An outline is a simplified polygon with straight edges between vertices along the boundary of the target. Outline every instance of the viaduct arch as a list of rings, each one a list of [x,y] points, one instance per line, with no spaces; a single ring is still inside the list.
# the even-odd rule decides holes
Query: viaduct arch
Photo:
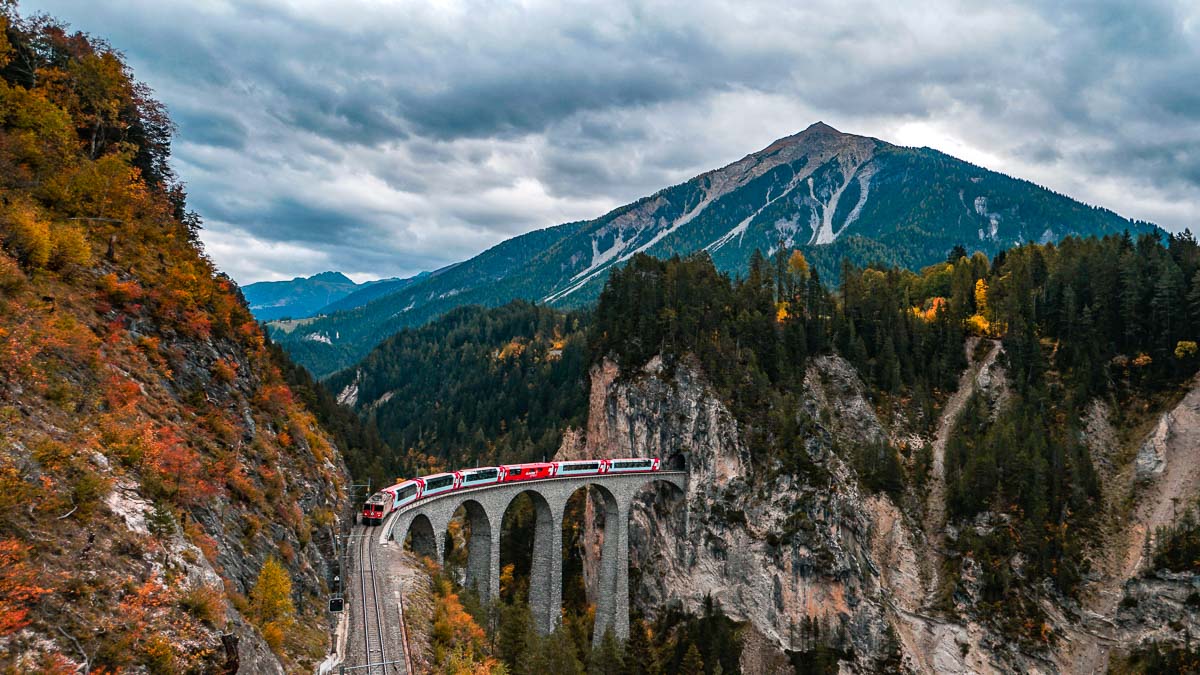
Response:
[[[629,631],[628,568],[628,522],[634,498],[645,487],[659,482],[675,486],[681,495],[687,493],[686,471],[662,471],[654,473],[564,477],[479,487],[431,497],[395,511],[384,523],[379,534],[381,543],[391,540],[402,542],[411,534],[415,551],[444,563],[445,534],[456,511],[463,506],[470,528],[466,581],[485,602],[499,598],[500,531],[504,513],[516,496],[527,492],[533,501],[536,518],[529,597],[534,623],[542,634],[552,632],[561,619],[562,595],[562,528],[567,499],[580,488],[597,486],[605,511],[605,534],[601,558],[593,642],[598,642],[610,625],[617,638],[627,639]]]

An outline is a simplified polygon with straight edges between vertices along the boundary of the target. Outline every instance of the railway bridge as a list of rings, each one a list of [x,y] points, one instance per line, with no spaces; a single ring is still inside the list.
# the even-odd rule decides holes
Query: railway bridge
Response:
[[[378,538],[381,543],[393,540],[403,543],[411,533],[414,550],[444,563],[445,534],[456,511],[462,506],[469,525],[466,582],[485,602],[499,597],[501,522],[508,507],[517,496],[526,492],[533,501],[536,519],[529,593],[530,608],[539,632],[551,633],[560,621],[562,601],[562,520],[567,501],[577,490],[594,485],[602,499],[605,516],[604,535],[593,638],[596,642],[610,626],[620,640],[629,637],[628,567],[628,521],[634,498],[648,485],[663,482],[686,494],[686,471],[661,471],[653,473],[613,474],[557,478],[492,485],[431,496],[393,512],[383,524]]]

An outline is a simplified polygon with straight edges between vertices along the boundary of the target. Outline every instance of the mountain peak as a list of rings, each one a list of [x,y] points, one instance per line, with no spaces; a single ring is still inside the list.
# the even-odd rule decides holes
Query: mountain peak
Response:
[[[822,121],[817,121],[800,132],[778,139],[763,149],[752,155],[759,157],[774,154],[782,149],[796,146],[813,145],[835,146],[850,142],[868,141],[875,143],[875,139],[844,133],[838,130]]]
[[[841,135],[841,132],[822,121],[817,121],[801,132],[801,135],[820,133]]]
[[[354,284],[355,282],[341,273],[336,271],[326,271],[309,277],[309,280],[318,280],[328,282],[330,282]]]

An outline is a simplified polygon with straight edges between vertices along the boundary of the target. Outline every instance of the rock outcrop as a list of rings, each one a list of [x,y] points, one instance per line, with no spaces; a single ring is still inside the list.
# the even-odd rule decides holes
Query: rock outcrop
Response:
[[[776,466],[755,467],[733,416],[694,367],[679,365],[669,371],[656,358],[634,375],[624,374],[611,361],[593,368],[587,433],[567,435],[557,457],[564,459],[597,456],[657,456],[688,469],[689,487],[684,504],[670,503],[670,492],[648,492],[631,515],[630,543],[632,564],[639,573],[631,579],[632,595],[645,610],[675,604],[696,612],[709,594],[732,619],[748,622],[760,637],[749,641],[744,660],[777,663],[782,651],[810,649],[802,627],[813,622],[860,656],[864,668],[887,657],[894,644],[868,543],[872,516],[849,468],[832,450],[833,434],[851,431],[879,439],[884,433],[852,368],[839,357],[816,358],[806,382],[810,392],[797,416],[817,413],[830,420],[807,446],[821,482],[783,472]]]

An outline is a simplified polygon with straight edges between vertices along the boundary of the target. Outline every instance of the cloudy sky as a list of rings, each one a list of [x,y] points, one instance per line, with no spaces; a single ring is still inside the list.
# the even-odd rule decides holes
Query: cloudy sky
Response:
[[[905,10],[892,0],[626,2],[373,0],[20,0],[22,13],[45,12],[110,41],[168,106],[179,126],[174,163],[206,225],[203,241],[216,262],[242,284],[338,269],[358,280],[411,274],[466,258],[512,235],[570,220],[584,219],[732,161],[821,119],[839,129],[908,145],[926,145],[1176,231],[1200,224],[1200,3],[1096,0],[1001,3],[922,1]]]

